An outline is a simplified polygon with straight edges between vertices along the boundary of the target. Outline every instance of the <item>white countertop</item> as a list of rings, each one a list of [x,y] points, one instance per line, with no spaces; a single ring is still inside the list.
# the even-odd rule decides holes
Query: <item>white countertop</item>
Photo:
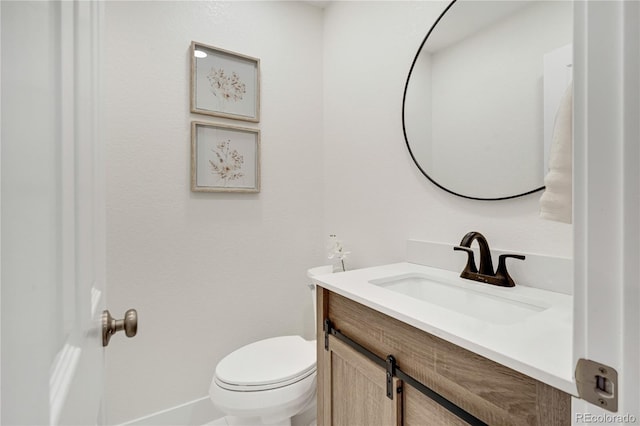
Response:
[[[520,285],[512,288],[505,288],[459,278],[459,273],[408,263],[393,264],[338,273],[313,276],[315,284],[383,313],[398,320],[478,354],[572,395],[577,395],[573,374],[572,346],[573,338],[573,300],[572,296]],[[464,314],[464,305],[455,311],[372,284],[368,281],[382,279],[408,273],[419,273],[455,281],[456,286],[491,295],[526,301],[542,301],[549,308],[514,323],[497,323]]]

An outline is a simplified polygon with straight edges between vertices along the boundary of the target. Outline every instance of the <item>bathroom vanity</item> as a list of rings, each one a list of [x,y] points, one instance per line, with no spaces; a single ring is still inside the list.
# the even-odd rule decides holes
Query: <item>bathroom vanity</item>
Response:
[[[318,425],[453,425],[476,424],[501,425],[570,425],[571,394],[575,392],[571,370],[571,296],[516,285],[514,289],[497,288],[461,279],[453,272],[407,263],[402,263],[316,277],[318,318]]]

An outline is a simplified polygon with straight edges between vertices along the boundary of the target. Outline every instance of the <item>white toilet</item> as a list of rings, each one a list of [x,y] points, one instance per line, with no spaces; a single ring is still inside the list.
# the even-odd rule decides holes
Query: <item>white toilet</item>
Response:
[[[291,425],[291,417],[304,412],[315,411],[316,395],[316,341],[307,341],[299,336],[281,336],[255,342],[239,348],[222,359],[216,367],[209,393],[214,405],[226,415],[225,419],[229,425],[270,425],[287,426]],[[307,273],[309,277],[332,272],[332,265],[309,269]],[[315,314],[315,286],[310,283],[314,309]]]

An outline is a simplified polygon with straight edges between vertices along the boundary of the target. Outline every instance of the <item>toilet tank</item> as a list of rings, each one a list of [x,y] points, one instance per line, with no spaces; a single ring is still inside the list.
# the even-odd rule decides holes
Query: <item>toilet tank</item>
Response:
[[[311,278],[317,275],[329,274],[333,272],[333,265],[323,265],[325,266],[320,266],[308,269],[307,271],[307,275],[309,278],[308,286],[310,289],[312,297],[312,302],[314,313],[314,323],[317,317],[316,288],[315,284],[312,282]]]

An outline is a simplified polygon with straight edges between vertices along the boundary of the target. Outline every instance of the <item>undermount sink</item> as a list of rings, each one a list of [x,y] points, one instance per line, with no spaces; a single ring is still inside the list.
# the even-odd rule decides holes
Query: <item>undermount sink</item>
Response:
[[[462,314],[496,324],[511,324],[519,322],[548,309],[551,306],[539,300],[518,300],[513,289],[498,288],[473,282],[462,283],[463,280],[457,277],[450,279],[432,276],[420,273],[409,273],[383,278],[375,279],[368,281],[373,285],[442,307]]]

